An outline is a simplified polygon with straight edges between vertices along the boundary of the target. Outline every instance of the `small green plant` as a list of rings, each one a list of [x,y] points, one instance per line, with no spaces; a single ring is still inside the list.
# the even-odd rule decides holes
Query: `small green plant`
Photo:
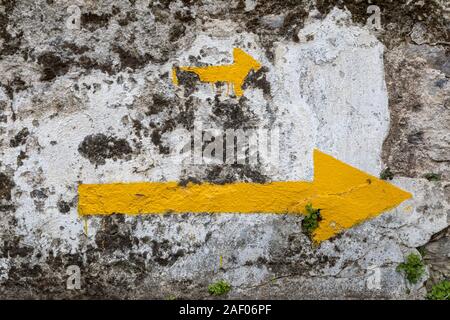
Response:
[[[389,167],[385,168],[385,169],[381,171],[380,175],[380,179],[385,180],[392,180],[394,176],[394,175],[391,171]]]
[[[310,203],[305,206],[306,216],[303,220],[302,223],[302,228],[305,233],[310,237],[311,237],[313,233],[318,227],[321,220],[320,209],[315,209],[313,208],[311,203]]]
[[[446,280],[444,280],[434,285],[431,290],[427,295],[426,298],[430,300],[450,300],[450,281]]]
[[[412,253],[407,256],[407,257],[405,262],[399,264],[396,270],[399,272],[403,272],[405,274],[406,278],[409,282],[413,284],[417,283],[424,273],[425,271],[425,267],[420,255]]]
[[[427,173],[422,176],[427,179],[429,181],[439,181],[441,180],[441,176],[440,174],[432,173]]]
[[[231,289],[231,285],[227,282],[225,280],[221,280],[208,286],[208,292],[213,295],[218,296],[220,296],[228,293]]]

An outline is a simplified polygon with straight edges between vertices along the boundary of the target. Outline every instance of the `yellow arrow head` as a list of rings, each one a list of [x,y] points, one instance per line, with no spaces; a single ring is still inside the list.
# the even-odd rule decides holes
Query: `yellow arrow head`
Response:
[[[317,150],[314,150],[314,180],[313,185],[316,195],[312,201],[313,207],[321,209],[320,214],[322,219],[318,227],[313,235],[314,241],[319,242],[325,240],[344,230],[376,216],[387,210],[392,209],[404,201],[412,197],[411,193],[406,192],[391,184],[361,171]]]
[[[260,69],[261,68],[261,64],[251,56],[239,48],[235,48],[234,47],[233,52],[234,63],[239,66],[244,68],[247,69],[245,75],[252,69],[256,71]]]

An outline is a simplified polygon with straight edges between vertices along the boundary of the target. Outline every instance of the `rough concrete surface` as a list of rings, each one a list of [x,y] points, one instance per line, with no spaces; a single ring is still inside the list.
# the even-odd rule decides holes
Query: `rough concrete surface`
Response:
[[[450,151],[449,10],[447,1],[383,1],[181,0],[75,1],[61,0],[1,0],[0,5],[0,229],[0,298],[78,298],[123,299],[211,298],[207,285],[224,278],[233,288],[224,298],[292,299],[423,299],[430,284],[449,277]],[[122,215],[78,217],[78,184],[155,181],[206,182],[217,183],[313,180],[312,151],[316,148],[376,177],[387,168],[393,173],[393,184],[413,194],[413,198],[374,219],[361,224],[315,246],[302,230],[303,215],[239,214],[204,214]],[[228,165],[186,163],[170,150],[199,123],[209,129],[278,129],[280,134],[279,162],[266,161],[257,165],[244,164]],[[225,84],[204,84],[188,72],[179,75],[179,86],[172,83],[172,67],[231,64],[233,47],[239,47],[260,62],[263,67],[246,78],[242,98],[228,93]],[[428,269],[417,284],[411,285],[396,268],[410,252],[422,253]],[[366,26],[368,5],[377,4],[381,10],[381,31]],[[67,289],[67,267],[77,265],[81,273],[81,289]],[[369,286],[375,268],[381,276],[380,286]],[[80,9],[79,29],[73,18]]]

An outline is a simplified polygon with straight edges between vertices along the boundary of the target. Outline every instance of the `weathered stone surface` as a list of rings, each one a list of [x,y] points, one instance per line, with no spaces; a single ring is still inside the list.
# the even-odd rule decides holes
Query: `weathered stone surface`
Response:
[[[434,235],[430,241],[424,248],[424,259],[430,266],[430,279],[427,283],[427,287],[430,288],[432,285],[449,278],[450,274],[450,267],[449,263],[450,253],[449,228],[447,228],[438,233]]]
[[[448,80],[449,70],[447,49],[443,47],[434,47],[427,45],[417,46],[409,45],[398,47],[386,54],[386,64],[388,87],[390,88],[391,126],[390,133],[384,144],[384,158],[388,166],[396,173],[411,177],[422,177],[428,173],[439,174],[443,179],[448,180],[450,173],[450,136],[449,132],[450,114],[449,98],[450,84]]]
[[[227,298],[347,298],[422,299],[426,293],[425,285],[448,276],[448,232],[450,204],[450,137],[448,23],[444,5],[438,1],[398,1],[380,3],[383,30],[374,31],[365,26],[367,3],[363,1],[161,1],[79,1],[80,29],[68,29],[70,1],[42,1],[13,0],[0,3],[0,247],[0,298],[208,298],[207,285],[222,278],[233,285]],[[392,183],[413,194],[413,198],[379,217],[363,223],[316,247],[301,230],[302,215],[178,214],[78,218],[77,210],[77,186],[81,183],[164,181],[227,183],[237,181],[263,182],[313,179],[312,149],[317,148],[377,177],[386,166],[395,174]],[[209,129],[280,129],[280,162],[257,165],[197,165],[185,162],[170,151],[200,122]],[[264,66],[258,72],[250,74],[244,84],[245,95],[239,99],[226,93],[226,85],[203,84],[190,73],[181,74],[179,87],[171,83],[172,66],[196,66],[232,63],[232,47],[245,49]],[[415,286],[410,284],[394,269],[410,253],[425,245],[427,272]],[[81,268],[81,290],[66,290],[67,269],[72,264]],[[370,286],[375,271],[380,274],[380,287]],[[430,181],[430,174],[439,175],[439,181]]]

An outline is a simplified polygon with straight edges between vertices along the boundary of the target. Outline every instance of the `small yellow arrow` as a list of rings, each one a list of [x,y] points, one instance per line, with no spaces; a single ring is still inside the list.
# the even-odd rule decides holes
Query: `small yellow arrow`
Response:
[[[252,69],[256,71],[261,68],[261,64],[252,57],[239,48],[233,48],[233,57],[234,61],[232,65],[216,66],[194,67],[179,67],[180,70],[196,73],[199,77],[200,81],[210,83],[224,82],[233,86],[236,97],[242,96],[243,93],[242,86],[247,75]],[[178,85],[177,68],[172,68],[172,80],[175,85]]]
[[[222,185],[206,183],[181,186],[176,182],[156,182],[101,184],[83,184],[78,187],[79,199],[78,210],[80,215],[91,215],[95,214],[106,215],[116,213],[127,214],[174,213],[277,213],[303,214],[306,204],[311,203],[314,208],[319,208],[322,219],[313,235],[314,240],[318,242],[328,239],[336,234],[398,205],[405,200],[411,198],[411,194],[373,176],[369,175],[317,150],[314,150],[314,182],[295,181],[287,182],[273,182],[265,184],[251,183],[237,183]]]

